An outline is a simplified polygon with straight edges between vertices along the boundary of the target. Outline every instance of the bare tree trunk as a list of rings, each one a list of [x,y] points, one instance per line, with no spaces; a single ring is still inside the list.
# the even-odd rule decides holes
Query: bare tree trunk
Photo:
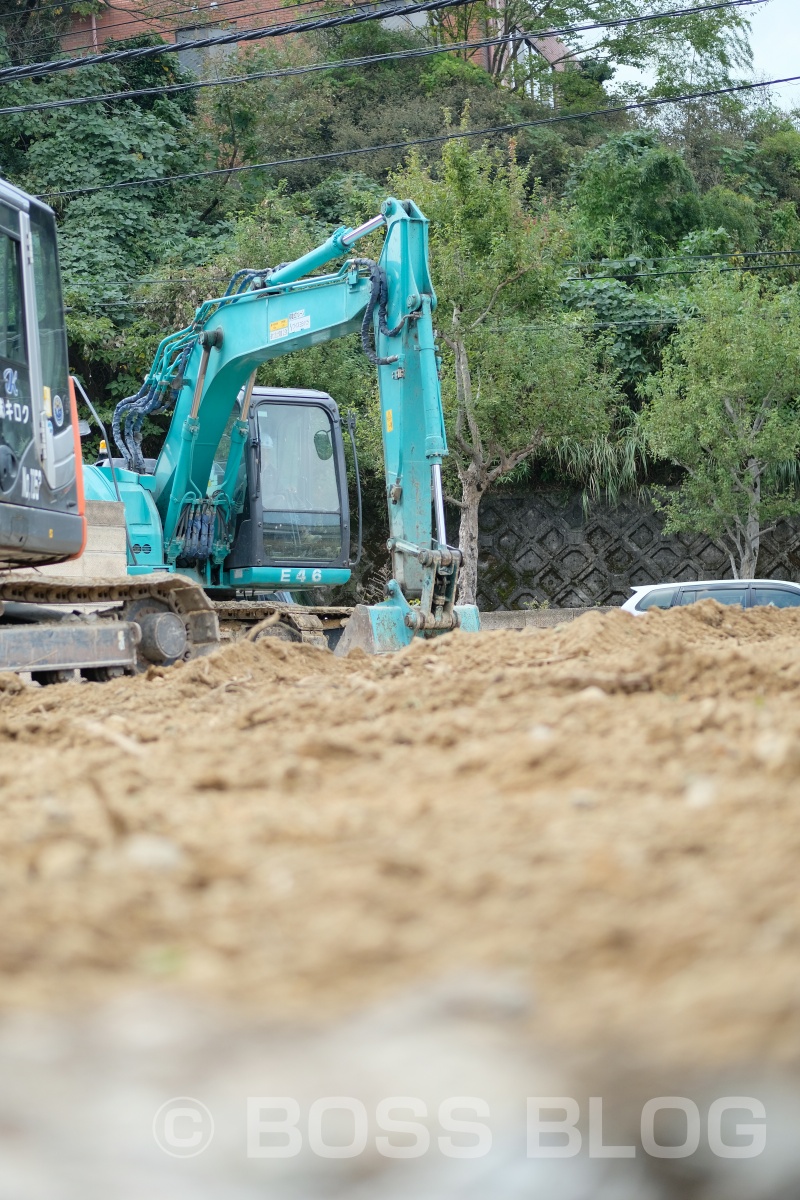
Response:
[[[739,578],[748,580],[756,578],[757,564],[760,546],[760,524],[758,510],[749,513],[745,529],[743,541],[743,552],[738,572]]]
[[[750,476],[748,515],[742,531],[742,553],[738,574],[741,579],[752,579],[756,578],[757,563],[760,546],[760,526],[761,479],[757,461],[752,458],[747,465]]]
[[[475,473],[472,465],[464,472],[460,472],[462,486],[460,516],[459,543],[462,559],[458,583],[457,604],[475,604],[477,597],[479,538],[479,508],[482,496],[482,490],[474,478]]]

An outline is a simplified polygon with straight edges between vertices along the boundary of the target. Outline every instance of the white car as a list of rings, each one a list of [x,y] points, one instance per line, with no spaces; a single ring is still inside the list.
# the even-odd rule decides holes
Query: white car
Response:
[[[632,589],[633,595],[621,606],[623,610],[639,616],[654,608],[665,609],[691,604],[699,600],[712,599],[723,604],[738,605],[744,608],[771,606],[782,608],[800,607],[800,584],[774,580],[716,580],[637,586]]]

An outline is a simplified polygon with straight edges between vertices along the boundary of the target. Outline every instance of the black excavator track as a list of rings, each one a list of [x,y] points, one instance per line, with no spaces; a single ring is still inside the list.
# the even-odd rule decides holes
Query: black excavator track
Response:
[[[255,640],[262,636],[272,636],[288,641],[299,642],[333,650],[353,610],[349,607],[325,606],[308,606],[268,601],[228,600],[212,602],[220,624],[220,636],[223,644],[245,637]]]
[[[0,670],[28,671],[41,682],[57,682],[78,670],[88,678],[101,679],[124,673],[134,673],[154,664],[168,664],[205,655],[220,646],[219,622],[212,602],[200,585],[179,574],[165,573],[134,577],[82,581],[69,578],[0,576]],[[80,611],[90,605],[95,611]]]

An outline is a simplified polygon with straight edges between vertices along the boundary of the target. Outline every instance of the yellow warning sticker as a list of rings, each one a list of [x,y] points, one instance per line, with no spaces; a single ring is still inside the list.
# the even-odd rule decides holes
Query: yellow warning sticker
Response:
[[[393,413],[391,409],[387,409],[386,414],[386,428],[387,432],[393,432]]]
[[[45,414],[48,418],[52,417],[51,389],[47,386],[43,386],[43,405]]]
[[[269,341],[277,340],[288,337],[289,331],[289,322],[287,317],[269,324]]]

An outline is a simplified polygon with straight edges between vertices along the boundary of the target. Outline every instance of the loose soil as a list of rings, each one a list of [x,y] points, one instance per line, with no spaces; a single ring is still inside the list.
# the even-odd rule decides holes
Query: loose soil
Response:
[[[79,1006],[141,984],[224,1002],[279,1019],[328,1019],[426,980],[465,970],[512,971],[534,990],[538,1035],[572,1047],[618,1044],[651,1062],[719,1065],[754,1060],[795,1064],[800,1057],[800,894],[800,613],[767,609],[745,612],[709,602],[673,612],[591,614],[556,630],[451,635],[378,660],[356,653],[346,659],[268,638],[234,645],[205,660],[107,684],[69,684],[42,689],[0,676],[0,1006]]]

